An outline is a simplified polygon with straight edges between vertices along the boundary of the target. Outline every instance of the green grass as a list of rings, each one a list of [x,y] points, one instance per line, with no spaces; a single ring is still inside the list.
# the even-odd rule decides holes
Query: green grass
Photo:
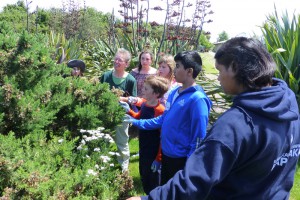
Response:
[[[215,67],[214,53],[212,52],[206,52],[204,53],[200,53],[200,55],[202,59],[203,69],[206,74],[214,74],[214,75],[218,74],[218,72]]]
[[[295,176],[294,185],[291,191],[290,198],[290,200],[300,200],[300,169],[299,171],[300,167],[300,161],[298,161],[297,171],[296,172]]]
[[[145,195],[144,191],[143,190],[139,172],[139,157],[134,155],[137,155],[139,151],[139,147],[137,134],[135,131],[134,133],[130,132],[130,138],[129,142],[130,150],[130,154],[129,173],[131,177],[132,175],[134,186],[133,190],[129,193],[133,196],[138,196]],[[130,129],[131,131],[133,130],[131,129]]]

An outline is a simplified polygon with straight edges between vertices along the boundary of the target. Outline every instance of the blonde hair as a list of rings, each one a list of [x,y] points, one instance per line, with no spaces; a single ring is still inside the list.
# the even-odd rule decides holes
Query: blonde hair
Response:
[[[144,83],[145,83],[149,84],[151,88],[152,88],[154,93],[159,94],[158,97],[159,98],[163,97],[164,94],[168,91],[169,85],[169,80],[163,77],[152,75],[146,78]]]
[[[163,63],[167,64],[170,70],[170,71],[167,78],[170,80],[168,81],[172,81],[174,77],[174,72],[175,64],[174,57],[171,55],[168,54],[164,55],[159,59],[158,64],[159,65]]]

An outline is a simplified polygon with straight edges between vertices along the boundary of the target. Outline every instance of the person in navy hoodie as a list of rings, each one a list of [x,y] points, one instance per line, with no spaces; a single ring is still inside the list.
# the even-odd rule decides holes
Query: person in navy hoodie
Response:
[[[129,200],[140,199],[220,199],[289,199],[289,194],[294,182],[294,176],[300,151],[300,123],[299,110],[295,95],[283,80],[272,78],[276,69],[276,65],[271,56],[260,42],[253,39],[242,37],[237,37],[229,40],[222,45],[215,54],[216,67],[219,72],[218,79],[225,93],[234,95],[233,104],[214,124],[205,138],[197,149],[189,158],[184,169],[179,171],[167,184],[156,188],[150,192],[149,196],[141,197],[133,197]]]
[[[153,129],[161,128],[161,147],[162,151],[161,174],[161,184],[165,184],[168,180],[172,178],[176,172],[184,168],[187,158],[192,154],[206,134],[207,127],[210,108],[212,104],[210,100],[206,95],[203,89],[198,85],[197,85],[195,80],[202,68],[202,61],[198,52],[194,51],[186,51],[177,54],[174,58],[176,63],[174,71],[175,78],[177,82],[182,84],[171,91],[168,97],[163,115],[150,119],[137,120],[133,119],[129,120],[132,124],[140,129],[152,130]],[[159,164],[154,160],[152,167],[154,171],[159,168]]]

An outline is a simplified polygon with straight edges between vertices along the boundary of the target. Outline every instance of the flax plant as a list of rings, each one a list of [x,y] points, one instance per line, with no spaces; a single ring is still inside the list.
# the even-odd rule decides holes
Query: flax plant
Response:
[[[300,37],[300,16],[293,15],[291,19],[286,11],[281,17],[279,17],[275,6],[275,12],[267,17],[266,21],[261,28],[264,37],[264,41],[269,52],[271,52],[274,59],[278,67],[275,75],[279,78],[284,79],[297,96],[298,104],[300,104],[300,47],[299,43]]]

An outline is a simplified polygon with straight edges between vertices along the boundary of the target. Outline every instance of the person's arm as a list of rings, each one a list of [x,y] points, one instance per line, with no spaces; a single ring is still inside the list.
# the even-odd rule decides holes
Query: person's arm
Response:
[[[206,199],[209,195],[213,187],[221,181],[229,173],[233,166],[236,159],[236,155],[225,145],[218,141],[212,140],[204,142],[188,159],[186,165],[184,169],[177,172],[171,180],[170,180],[164,185],[156,188],[150,192],[149,196],[144,196],[140,198],[143,200],[155,200],[196,199]],[[139,198],[134,198],[130,200],[138,199]]]
[[[149,119],[135,120],[131,122],[132,124],[133,125],[139,128],[140,129],[151,130],[161,128],[162,122],[163,124],[164,115],[165,114],[158,116],[159,117]]]
[[[119,97],[119,101],[122,101],[128,103],[128,98],[130,97],[121,97],[123,96]]]
[[[128,114],[134,118],[136,119],[140,119],[141,111],[141,110],[137,112],[134,112],[134,111],[130,109],[128,113],[126,114]]]
[[[190,150],[187,156],[189,157],[195,150],[206,135],[208,122],[209,120],[209,108],[210,110],[208,99],[204,98],[197,98],[193,103],[190,114],[191,124],[191,129],[192,139],[190,145]]]
[[[138,97],[131,96],[127,97],[119,97],[119,101],[121,101],[131,104],[129,105],[133,105],[141,107],[142,103],[146,101],[145,99]]]
[[[135,97],[137,96],[137,84],[136,80],[132,77],[131,79],[130,77],[130,81],[129,79],[126,86],[126,91],[128,91],[129,95]]]

